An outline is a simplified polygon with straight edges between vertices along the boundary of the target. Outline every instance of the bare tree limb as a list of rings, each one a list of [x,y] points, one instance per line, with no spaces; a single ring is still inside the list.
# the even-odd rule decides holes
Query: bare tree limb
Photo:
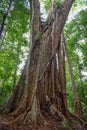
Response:
[[[6,13],[4,14],[1,26],[0,31],[0,39],[2,37],[3,29],[4,31],[5,23],[7,18],[12,5],[13,0],[10,0],[10,2]]]

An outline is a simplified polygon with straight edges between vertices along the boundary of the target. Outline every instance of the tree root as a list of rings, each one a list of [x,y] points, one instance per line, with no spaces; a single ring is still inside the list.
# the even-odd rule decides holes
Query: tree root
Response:
[[[32,118],[31,111],[27,110],[27,111],[22,114],[21,114],[10,122],[9,123],[10,126],[13,127],[11,126],[16,126],[16,125],[21,123],[24,124],[30,123],[30,122],[34,124],[35,125],[49,125],[49,123],[45,120],[44,116],[40,113],[37,113],[37,118],[36,122],[32,121]]]
[[[75,115],[71,113],[70,112],[71,117],[71,121],[72,119],[75,124],[77,123],[77,122],[83,126],[86,126],[87,124],[87,122],[83,119],[79,117],[78,117]]]
[[[77,117],[69,112],[70,116],[69,118],[67,117],[61,112],[57,109],[55,104],[51,104],[48,109],[49,110],[49,114],[48,111],[47,113],[45,109],[44,114],[40,112],[44,110],[43,109],[39,110],[36,106],[35,112],[35,121],[34,118],[31,116],[34,116],[34,115],[32,115],[34,111],[33,112],[31,108],[31,111],[29,108],[24,111],[22,110],[24,109],[20,109],[20,112],[19,109],[17,109],[12,113],[8,115],[15,117],[16,117],[16,118],[9,122],[9,125],[12,127],[22,123],[23,124],[29,124],[31,123],[36,126],[37,125],[47,125],[51,126],[51,123],[48,121],[51,121],[49,120],[53,118],[55,121],[56,125],[57,123],[57,122],[63,127],[67,129],[72,130],[71,128],[77,124],[85,126],[85,123],[87,126],[87,124],[84,120]],[[46,118],[48,115],[49,119],[47,121]],[[45,113],[46,117],[44,115]],[[50,113],[50,117],[49,115]],[[50,118],[51,116],[52,118]]]
[[[10,126],[15,126],[17,124],[22,122],[23,123],[22,121],[24,120],[26,113],[26,112],[22,114],[21,114],[10,122],[9,123]]]
[[[51,109],[50,113],[45,112],[47,111],[42,112],[44,110],[40,110],[42,111],[37,113],[36,120],[36,121],[35,123],[32,119],[32,110],[31,112],[28,108],[25,112],[22,113],[14,119],[11,121],[10,121],[8,125],[12,128],[13,126],[14,128],[17,127],[17,126],[22,124],[26,125],[27,124],[31,126],[36,126],[34,127],[39,126],[43,126],[41,125],[46,126],[48,126],[53,128],[53,126],[57,126],[59,125],[63,128],[68,130],[72,130],[74,127],[78,125],[79,126],[83,125],[81,124],[82,122],[77,117],[70,113],[70,119],[66,117],[66,116],[62,114],[63,113],[59,111],[55,106],[51,106],[50,110]],[[53,112],[52,109],[54,110],[54,113],[51,112]]]

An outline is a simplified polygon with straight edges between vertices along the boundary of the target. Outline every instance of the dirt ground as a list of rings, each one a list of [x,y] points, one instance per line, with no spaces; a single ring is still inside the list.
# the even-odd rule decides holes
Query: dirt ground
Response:
[[[21,122],[20,124],[12,125],[11,123],[13,119],[12,117],[7,117],[3,116],[5,117],[0,116],[0,130],[87,130],[87,128],[85,128],[81,126],[78,124],[74,126],[73,127],[72,129],[68,128],[64,128],[64,127],[60,125],[60,122],[56,122],[52,119],[53,120],[48,120],[47,118],[47,122],[50,124],[43,125],[39,125],[37,126],[32,123],[24,124]]]
[[[0,118],[0,130],[67,130],[63,128],[59,125],[57,124],[55,124],[55,122],[48,121],[50,125],[39,125],[37,126],[31,123],[27,124],[24,124],[20,123],[22,124],[11,125],[10,122],[14,119],[12,118],[7,118],[3,117],[5,118],[1,117]]]

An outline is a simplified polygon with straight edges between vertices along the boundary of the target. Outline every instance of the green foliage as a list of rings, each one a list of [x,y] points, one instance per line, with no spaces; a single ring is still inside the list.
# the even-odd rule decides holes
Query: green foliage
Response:
[[[27,6],[26,5],[25,0],[18,0],[20,1],[15,0],[13,6],[14,7],[10,10],[10,14],[8,18],[7,17],[6,31],[6,35],[4,40],[0,40],[0,106],[6,98],[10,95],[14,88],[19,78],[20,74],[20,65],[22,66],[23,63],[21,62],[25,61],[28,50],[29,45],[29,41],[27,37],[28,34],[29,36],[29,18],[30,20],[29,10]],[[3,2],[4,1],[1,1],[0,10],[2,11],[6,9],[9,3],[8,1],[4,7]],[[2,17],[0,22],[2,22],[3,16]]]
[[[61,5],[61,0],[41,0],[41,2],[43,2],[45,10],[48,12],[50,8],[53,8],[51,7],[53,3],[54,6],[58,5],[56,6],[60,5],[59,6]]]
[[[35,41],[36,39],[36,41],[40,39],[42,35],[42,32],[39,32],[36,36]]]
[[[70,126],[66,123],[62,121],[61,123],[62,127],[68,129],[66,130],[71,130]]]
[[[87,76],[87,9],[85,10],[83,10],[77,15],[76,16],[73,20],[66,24],[65,31],[66,41],[68,49],[69,55],[71,62],[73,70],[74,76],[74,77],[76,84],[79,96],[82,104],[84,115],[87,118],[86,112],[87,114],[87,108],[86,110],[87,106],[86,104],[87,98],[87,88],[86,90],[87,79],[86,74]],[[73,112],[73,99],[72,95],[73,96],[71,88],[70,76],[68,74],[67,77],[67,91],[69,94],[68,96],[67,94],[68,100],[68,102],[70,110]],[[68,72],[68,67],[66,63],[67,74]]]
[[[77,10],[80,6],[80,8],[85,5],[85,0],[78,0],[80,1],[76,0],[75,0],[73,5],[72,8],[73,10]]]

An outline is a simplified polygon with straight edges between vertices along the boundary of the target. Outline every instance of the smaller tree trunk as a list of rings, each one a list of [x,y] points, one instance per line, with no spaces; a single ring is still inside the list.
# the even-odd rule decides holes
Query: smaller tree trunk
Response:
[[[17,81],[16,77],[17,73],[17,68],[15,68],[13,79],[13,89],[14,91],[16,84],[16,79]]]
[[[64,46],[64,47],[67,59],[69,68],[70,75],[72,86],[72,88],[74,96],[74,107],[75,115],[78,117],[82,118],[82,109],[80,101],[78,95],[75,82],[74,78],[71,64],[70,60],[67,49],[65,42],[64,36],[63,34],[63,38],[64,42],[63,40]]]
[[[79,55],[78,57],[78,61],[77,59],[78,64],[78,68],[79,74],[80,84],[81,90],[80,91],[82,96],[81,96],[84,101],[85,105],[87,102],[87,100],[85,96],[84,86],[82,78],[82,72],[81,74],[82,69],[81,69]]]
[[[1,39],[2,35],[4,29],[5,23],[7,18],[12,5],[13,0],[10,0],[10,1],[7,11],[3,17],[3,19],[0,30],[0,37]]]
[[[2,96],[4,92],[4,88],[6,80],[6,77],[4,77],[2,81],[2,86],[0,94],[0,96]]]
[[[32,6],[31,12],[32,11],[32,19],[31,19],[31,41],[32,43],[31,44],[34,45],[40,34],[39,34],[39,31],[40,31],[40,3],[39,3],[39,0],[32,0],[32,1],[30,1],[30,6]],[[31,5],[32,4],[32,5]]]
[[[58,59],[59,73],[58,71],[59,75],[59,78],[58,76],[59,80],[59,83],[61,88],[60,91],[62,102],[61,106],[62,110],[62,112],[65,116],[69,116],[67,115],[67,111],[66,107],[67,109],[67,104],[66,91],[66,81],[65,68],[65,57],[63,45],[63,40],[61,35],[59,50],[58,48]]]

